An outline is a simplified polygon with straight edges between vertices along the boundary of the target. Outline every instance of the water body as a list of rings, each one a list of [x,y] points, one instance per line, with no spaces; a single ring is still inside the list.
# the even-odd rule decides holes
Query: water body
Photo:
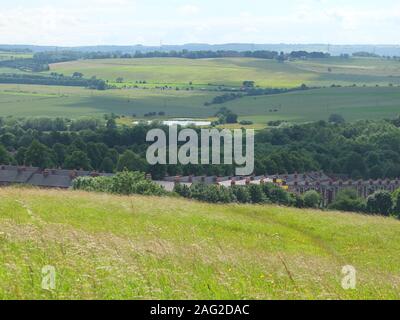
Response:
[[[173,119],[169,120],[167,120],[160,122],[164,125],[171,126],[177,125],[184,126],[209,126],[211,125],[211,121],[202,120],[190,119]],[[135,124],[139,124],[138,120],[132,123]],[[152,123],[154,121],[147,121],[148,124]]]

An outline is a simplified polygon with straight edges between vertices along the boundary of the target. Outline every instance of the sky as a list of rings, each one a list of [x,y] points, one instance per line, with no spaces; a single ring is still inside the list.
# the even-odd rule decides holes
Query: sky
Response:
[[[131,45],[140,44],[147,45],[201,43],[219,44],[226,43],[314,43],[347,44],[400,44],[400,1],[394,0],[245,0],[112,0],[0,0],[0,44],[24,44],[70,46],[93,45]]]

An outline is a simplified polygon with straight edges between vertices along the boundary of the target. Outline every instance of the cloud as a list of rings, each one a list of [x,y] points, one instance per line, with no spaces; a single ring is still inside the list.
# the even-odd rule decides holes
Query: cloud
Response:
[[[194,15],[199,13],[200,12],[200,8],[198,6],[191,4],[187,4],[189,5],[183,5],[185,6],[178,7],[178,12],[183,15]]]
[[[155,0],[151,3],[135,0],[61,0],[45,6],[7,6],[0,11],[0,43],[24,43],[74,46],[79,45],[112,44],[158,44],[160,39],[169,44],[192,42],[220,43],[225,42],[250,42],[267,43],[294,42],[367,43],[398,43],[400,8],[399,4],[375,5],[338,4],[322,0],[297,0],[290,6],[283,0],[277,5],[266,6],[266,2],[262,0],[254,0],[255,5],[250,8],[244,4],[233,7],[226,5],[225,0],[214,4],[209,0],[203,0],[200,8],[195,0],[188,4],[179,7]],[[213,5],[214,10],[206,11]]]

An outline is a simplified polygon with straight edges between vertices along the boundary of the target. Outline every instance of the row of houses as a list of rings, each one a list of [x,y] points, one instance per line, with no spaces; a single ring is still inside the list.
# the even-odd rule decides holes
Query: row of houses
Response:
[[[400,187],[400,179],[356,180],[358,181],[330,176],[322,172],[310,172],[301,174],[295,173],[294,174],[254,176],[246,177],[198,177],[190,176],[182,177],[178,176],[172,177],[167,177],[162,181],[155,181],[168,190],[173,190],[175,184],[180,183],[189,186],[194,183],[199,182],[209,184],[211,183],[227,187],[238,185],[258,184],[267,183],[272,183],[277,185],[290,192],[301,195],[310,190],[315,190],[321,194],[324,205],[328,205],[334,201],[341,190],[350,188],[355,189],[360,197],[366,198],[370,195],[379,190],[384,190],[392,192]]]
[[[254,184],[273,183],[292,193],[302,194],[310,190],[315,190],[321,194],[324,204],[327,205],[335,200],[339,192],[344,189],[350,188],[355,189],[360,197],[366,197],[378,190],[385,190],[392,192],[400,187],[400,179],[372,180],[359,180],[357,181],[332,177],[322,172],[310,172],[301,174],[269,175],[241,177],[195,176],[172,176],[166,177],[162,180],[154,180],[155,183],[161,186],[168,191],[173,191],[174,187],[177,183],[184,184],[190,187],[194,183],[214,184],[226,187]],[[46,169],[42,169],[35,167],[0,165],[0,185],[23,184],[47,188],[61,188],[66,189],[71,187],[74,179],[78,177],[91,176],[91,177],[102,176],[112,176],[112,174],[80,170]],[[151,179],[151,175],[147,175],[147,179]]]
[[[0,165],[0,185],[6,186],[4,185],[22,184],[48,188],[70,188],[74,179],[83,176],[91,176],[93,177],[103,175],[111,175],[109,174],[102,173],[80,170],[47,169],[42,169],[35,167]]]

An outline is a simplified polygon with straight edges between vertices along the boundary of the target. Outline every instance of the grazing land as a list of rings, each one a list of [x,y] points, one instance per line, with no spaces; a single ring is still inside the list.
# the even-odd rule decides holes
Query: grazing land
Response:
[[[400,61],[365,58],[352,58],[348,59],[334,58],[288,61],[283,63],[273,60],[246,58],[234,58],[200,59],[196,60],[177,58],[147,58],[143,59],[116,59],[94,60],[82,60],[55,64],[51,65],[51,71],[70,75],[78,71],[88,76],[94,76],[114,82],[118,77],[122,77],[126,82],[134,83],[138,81],[145,81],[150,84],[158,85],[162,84],[171,85],[186,85],[190,82],[198,86],[206,86],[210,84],[233,86],[241,86],[244,80],[251,80],[261,87],[271,87],[284,88],[297,87],[304,83],[310,86],[353,85],[376,85],[387,86],[391,83],[395,85],[400,85]]]
[[[295,122],[305,122],[313,120],[327,120],[332,113],[338,113],[343,115],[347,121],[363,119],[373,119],[392,118],[400,114],[400,89],[395,87],[339,88],[329,88],[295,92],[283,94],[266,96],[246,97],[225,103],[205,106],[204,103],[212,100],[218,93],[198,91],[147,89],[118,89],[102,91],[71,87],[0,84],[0,116],[42,116],[78,118],[84,116],[100,117],[106,113],[114,113],[142,119],[145,113],[152,112],[165,112],[165,116],[156,118],[190,117],[205,118],[213,117],[221,106],[227,107],[238,114],[240,119],[252,120],[257,125],[266,125],[269,120],[285,120]]]
[[[221,107],[227,107],[239,115],[239,120],[251,120],[256,128],[266,127],[269,121],[307,122],[317,120],[327,120],[331,114],[338,113],[348,121],[371,119],[394,118],[400,113],[400,61],[374,58],[333,58],[298,60],[280,62],[273,60],[246,58],[195,59],[172,58],[112,59],[82,60],[52,64],[49,71],[35,74],[48,75],[55,72],[70,76],[79,71],[86,79],[95,76],[106,81],[116,88],[103,91],[75,87],[34,85],[0,84],[0,116],[40,116],[77,118],[86,116],[100,117],[107,112],[125,116],[119,123],[129,124],[144,117],[147,113],[157,113],[152,117],[146,117],[147,120],[183,117],[211,119]],[[207,105],[217,96],[226,94],[225,90],[239,89],[246,80],[254,81],[257,87],[295,88],[302,84],[322,88],[274,95],[250,96],[231,100],[224,103]],[[24,73],[24,71],[2,68],[0,73]]]
[[[18,188],[2,188],[0,192],[1,199],[0,210],[0,299],[9,299],[210,299],[399,299],[400,272],[398,267],[400,263],[400,222],[394,219],[342,213],[292,209],[273,206],[212,205],[172,198],[126,197],[80,192]],[[353,265],[357,271],[357,289],[347,291],[341,288],[342,268],[346,265]],[[48,291],[41,289],[42,268],[48,265],[56,268],[56,290]]]

